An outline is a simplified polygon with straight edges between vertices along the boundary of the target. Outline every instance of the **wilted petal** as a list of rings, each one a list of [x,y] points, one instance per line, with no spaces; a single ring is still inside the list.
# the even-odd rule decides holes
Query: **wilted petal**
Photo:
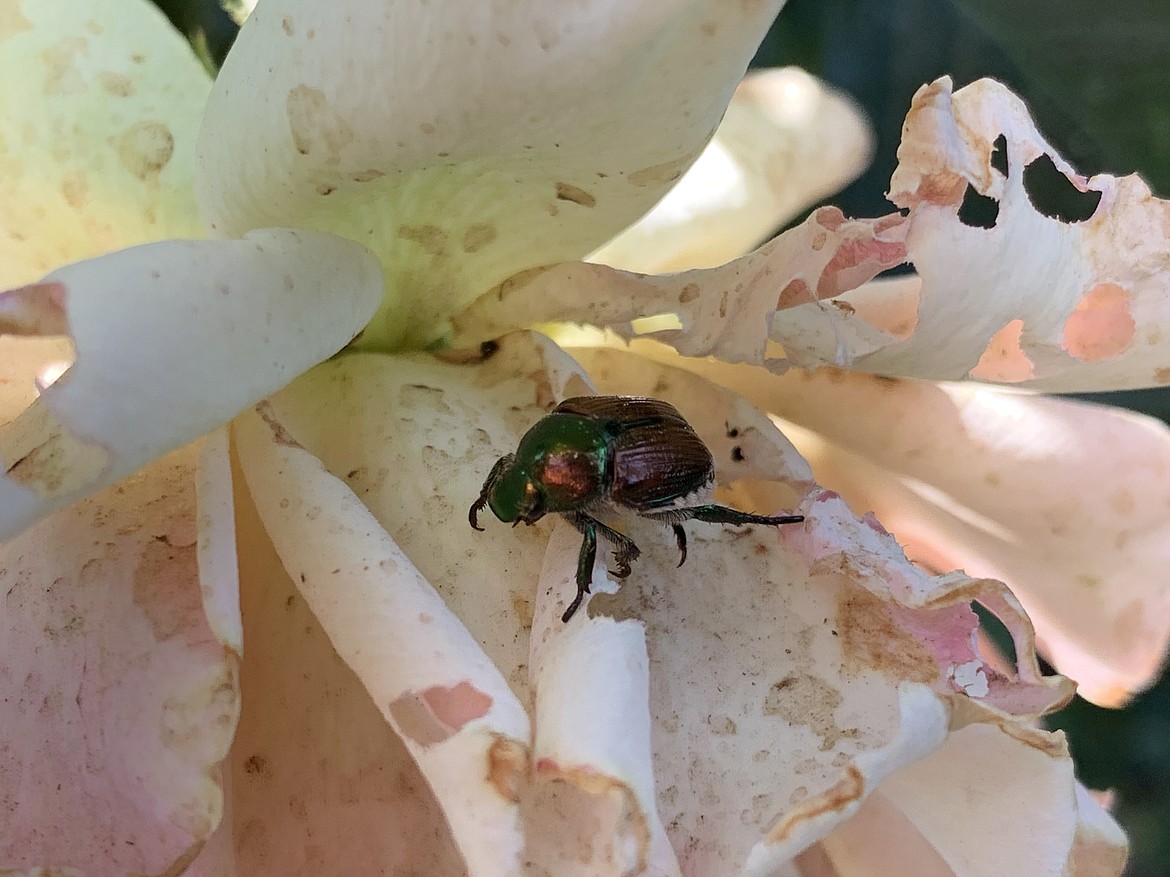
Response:
[[[377,262],[358,244],[318,233],[271,229],[253,232],[243,241],[204,242],[176,241],[141,246],[61,268],[37,284],[0,294],[0,314],[7,331],[69,331],[77,361],[0,434],[0,451],[7,477],[0,481],[0,536],[14,533],[30,521],[121,478],[165,452],[203,434],[347,344],[373,312],[382,288]]]
[[[737,388],[761,407],[814,432],[820,439],[804,443],[820,480],[847,494],[858,511],[874,510],[914,557],[938,569],[960,568],[1007,582],[1035,622],[1042,647],[1061,671],[1077,680],[1083,697],[1115,706],[1155,680],[1170,640],[1170,585],[1164,572],[1170,564],[1170,434],[1163,425],[1138,415],[1085,403],[962,384],[939,384],[881,378],[829,369],[774,377],[759,371],[684,360],[684,364]]]
[[[0,593],[4,594],[0,625],[0,869],[73,869],[95,876],[182,871],[220,820],[222,803],[219,765],[227,752],[238,712],[236,643],[224,643],[206,620],[204,602],[223,601],[236,591],[235,569],[222,578],[197,563],[197,537],[216,540],[221,533],[196,533],[195,446],[156,462],[141,473],[48,518],[1,547]]]
[[[340,656],[356,674],[388,722],[401,737],[442,805],[472,875],[507,875],[516,869],[521,854],[517,789],[527,770],[529,718],[497,669],[438,595],[349,487],[299,444],[268,402],[239,417],[232,429],[249,490],[285,567]]]
[[[328,877],[379,871],[455,877],[466,873],[439,806],[401,739],[396,735],[362,683],[338,655],[310,607],[284,569],[245,489],[237,493],[241,594],[247,654],[241,669],[242,713],[228,764],[228,801],[223,824],[192,869],[200,877],[261,877],[307,873]]]
[[[797,67],[751,72],[738,87],[713,140],[673,189],[645,217],[590,256],[590,260],[632,271],[659,273],[715,266],[739,257],[764,240],[800,210],[843,187],[864,169],[872,153],[872,138],[867,121],[849,97],[830,88]]]
[[[876,350],[891,340],[889,334],[863,321],[847,306],[828,300],[870,279],[883,270],[905,261],[905,219],[897,214],[875,220],[847,220],[837,208],[827,207],[815,211],[803,224],[785,232],[747,256],[719,267],[651,277],[588,263],[566,263],[515,275],[475,301],[452,321],[461,337],[481,339],[537,322],[569,321],[609,328],[623,338],[648,337],[670,344],[688,356],[716,356],[727,362],[765,363],[776,368],[817,363],[824,350],[836,350],[845,361],[854,349]]]
[[[57,266],[113,249],[165,238],[198,235],[200,226],[194,202],[193,163],[196,127],[210,87],[210,80],[186,43],[153,4],[139,0],[89,0],[81,6],[68,0],[11,3],[0,27],[0,73],[3,77],[0,110],[7,131],[0,163],[0,287],[28,283]]]
[[[255,227],[292,223],[346,235],[371,247],[387,269],[387,299],[362,343],[371,346],[428,341],[441,334],[448,314],[517,271],[585,255],[647,211],[699,156],[781,0],[730,5],[714,0],[684,4],[658,0],[634,4],[525,2],[466,6],[289,0],[263,5],[248,19],[215,85],[200,140],[200,197],[205,216],[219,234],[236,235]]]

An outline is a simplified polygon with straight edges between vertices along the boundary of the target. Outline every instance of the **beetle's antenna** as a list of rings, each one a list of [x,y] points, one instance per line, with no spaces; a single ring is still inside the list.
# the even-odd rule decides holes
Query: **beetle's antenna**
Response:
[[[504,469],[515,460],[515,454],[509,454],[497,460],[485,481],[478,499],[470,506],[468,518],[471,528],[482,532],[484,528],[478,525],[478,513],[487,506],[491,490],[499,479]]]

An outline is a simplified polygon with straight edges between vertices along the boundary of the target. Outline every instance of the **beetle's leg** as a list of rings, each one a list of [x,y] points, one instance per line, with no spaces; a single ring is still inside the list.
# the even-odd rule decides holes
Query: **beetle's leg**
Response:
[[[638,559],[641,552],[633,540],[598,520],[581,512],[565,515],[575,527],[584,534],[586,526],[593,526],[614,548],[614,558],[619,570],[610,573],[616,578],[625,578],[630,574],[632,562]]]
[[[803,515],[764,516],[749,513],[714,504],[671,510],[683,517],[675,517],[675,523],[690,519],[711,523],[780,525],[805,521]]]
[[[515,460],[515,454],[509,454],[497,460],[484,482],[479,498],[470,506],[468,519],[472,528],[482,532],[484,528],[478,525],[477,517],[479,512],[487,506],[490,492],[505,468]]]
[[[680,560],[677,567],[681,567],[685,562],[687,555],[687,539],[685,530],[680,523],[672,523],[671,526],[675,536],[680,553]]]
[[[584,595],[590,592],[593,568],[596,558],[596,533],[595,522],[586,516],[582,515],[583,521],[579,523],[576,519],[572,522],[582,531],[584,537],[579,555],[576,580],[577,586],[577,592],[574,598],[562,616],[562,622],[567,623],[575,613],[579,607]]]

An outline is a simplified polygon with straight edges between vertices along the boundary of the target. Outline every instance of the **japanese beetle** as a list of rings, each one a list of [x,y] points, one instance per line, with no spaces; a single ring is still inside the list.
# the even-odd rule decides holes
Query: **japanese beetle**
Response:
[[[576,596],[561,618],[567,623],[589,591],[599,534],[612,544],[618,569],[613,575],[624,579],[641,552],[633,541],[596,518],[597,513],[625,510],[672,527],[680,553],[679,567],[687,560],[687,539],[681,523],[692,519],[712,523],[779,525],[804,521],[801,515],[766,516],[751,514],[715,504],[685,505],[685,500],[714,483],[714,462],[710,451],[673,405],[651,398],[616,396],[587,396],[567,399],[529,429],[514,452],[497,460],[469,512],[470,525],[480,531],[477,516],[487,506],[501,522],[533,524],[548,513],[561,513],[584,537],[578,560]]]

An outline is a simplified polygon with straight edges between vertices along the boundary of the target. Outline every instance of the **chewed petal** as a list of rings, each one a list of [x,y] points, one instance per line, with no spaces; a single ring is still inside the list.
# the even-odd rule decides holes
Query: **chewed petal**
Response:
[[[430,341],[445,330],[445,318],[476,296],[519,271],[585,255],[649,210],[697,157],[719,123],[733,89],[781,3],[777,0],[729,6],[717,0],[680,4],[663,0],[633,4],[527,2],[463,6],[287,0],[262,6],[248,19],[216,83],[201,133],[199,194],[205,217],[220,234],[237,235],[251,228],[287,223],[334,232],[362,242],[379,256],[387,271],[387,300],[362,341],[369,348]]]
[[[804,524],[734,530],[688,524],[690,547],[686,564],[676,569],[677,553],[668,530],[632,521],[628,532],[644,552],[618,594],[594,594],[580,611],[591,617],[551,628],[546,644],[534,640],[533,666],[537,673],[557,648],[574,649],[573,626],[600,623],[597,636],[621,629],[604,617],[644,619],[651,667],[650,692],[657,804],[685,873],[726,873],[746,861],[748,873],[767,874],[845,821],[889,773],[921,757],[940,743],[949,723],[988,722],[1023,728],[1023,720],[1068,701],[1072,690],[1066,679],[1041,677],[1027,620],[1001,585],[954,574],[934,578],[908,563],[892,536],[870,517],[859,519],[831,492],[814,489],[797,509],[807,515]],[[723,410],[696,397],[693,378],[679,378],[662,366],[612,351],[577,351],[606,392],[638,392],[651,382],[656,394],[681,406],[694,404],[689,416],[702,436],[728,428]],[[627,744],[621,699],[605,696],[613,676],[580,669],[573,684],[577,700],[597,705],[589,726],[602,728],[576,749],[595,752],[597,773],[627,778],[598,751],[609,734],[616,752]],[[974,601],[986,604],[1011,628],[1021,657],[1018,666],[1003,675],[977,652]],[[572,594],[575,559],[569,551],[550,593],[537,595],[556,612]],[[564,659],[581,669],[597,648]]]
[[[196,448],[191,446],[151,465],[142,473],[54,515],[0,546],[0,653],[0,816],[0,868],[32,873],[55,871],[98,874],[179,872],[219,822],[222,809],[220,764],[227,754],[239,709],[236,643],[224,643],[205,617],[204,600],[235,591],[235,569],[218,578],[197,559]]]
[[[114,249],[165,238],[198,236],[201,227],[195,207],[193,181],[195,133],[212,83],[187,44],[154,5],[140,0],[94,0],[81,7],[68,0],[42,0],[12,5],[0,41],[0,73],[5,84],[0,97],[0,113],[9,131],[20,135],[6,137],[0,175],[5,207],[0,217],[0,287],[28,283],[57,266]]]
[[[623,338],[649,337],[666,343],[689,356],[716,356],[727,362],[765,363],[780,370],[791,365],[817,365],[828,350],[842,365],[852,361],[858,350],[871,351],[891,342],[893,336],[856,316],[847,305],[827,301],[906,260],[905,219],[897,214],[874,220],[847,220],[837,208],[826,207],[746,256],[722,266],[667,275],[649,276],[588,263],[565,263],[515,275],[475,301],[452,321],[458,334],[465,339],[479,339],[536,323],[570,321],[608,328]]]
[[[1019,382],[1049,390],[1094,390],[1170,383],[1170,338],[1157,329],[1170,318],[1170,202],[1155,198],[1139,176],[1119,178],[1104,174],[1087,179],[1075,172],[1039,134],[1022,101],[997,82],[983,79],[952,94],[949,77],[920,88],[905,124],[899,167],[891,181],[891,201],[910,210],[909,255],[923,281],[918,327],[911,340],[868,358],[863,367],[876,371],[941,379],[975,378]],[[1037,161],[1049,162],[1081,193],[1098,193],[1099,203],[1086,221],[1068,222],[1039,213],[1026,192],[1026,169]],[[998,214],[993,228],[968,227],[959,219],[960,206],[969,188],[997,202]],[[1006,176],[992,166],[998,142],[1005,142]]]
[[[815,433],[816,439],[804,442],[820,480],[844,492],[859,510],[873,509],[915,558],[935,568],[960,568],[1007,582],[1033,618],[1043,650],[1061,671],[1077,680],[1083,697],[1116,706],[1155,680],[1170,641],[1170,588],[1164,572],[1170,562],[1170,434],[1163,425],[1144,417],[1084,403],[964,384],[935,385],[909,380],[898,381],[833,370],[777,377],[689,361],[708,376],[730,382],[760,406]]]
[[[873,147],[869,123],[850,99],[796,67],[751,72],[738,87],[713,140],[673,189],[646,216],[590,256],[590,260],[631,271],[662,273],[719,265],[743,255],[804,208],[843,187],[866,167]]]
[[[174,241],[141,246],[60,269],[36,285],[0,294],[0,317],[7,331],[69,332],[77,360],[0,433],[0,452],[7,475],[0,483],[0,536],[14,533],[30,521],[129,474],[152,459],[207,432],[347,344],[374,310],[381,291],[381,273],[374,259],[357,244],[317,233],[270,229],[251,233],[246,240],[215,242]]]

